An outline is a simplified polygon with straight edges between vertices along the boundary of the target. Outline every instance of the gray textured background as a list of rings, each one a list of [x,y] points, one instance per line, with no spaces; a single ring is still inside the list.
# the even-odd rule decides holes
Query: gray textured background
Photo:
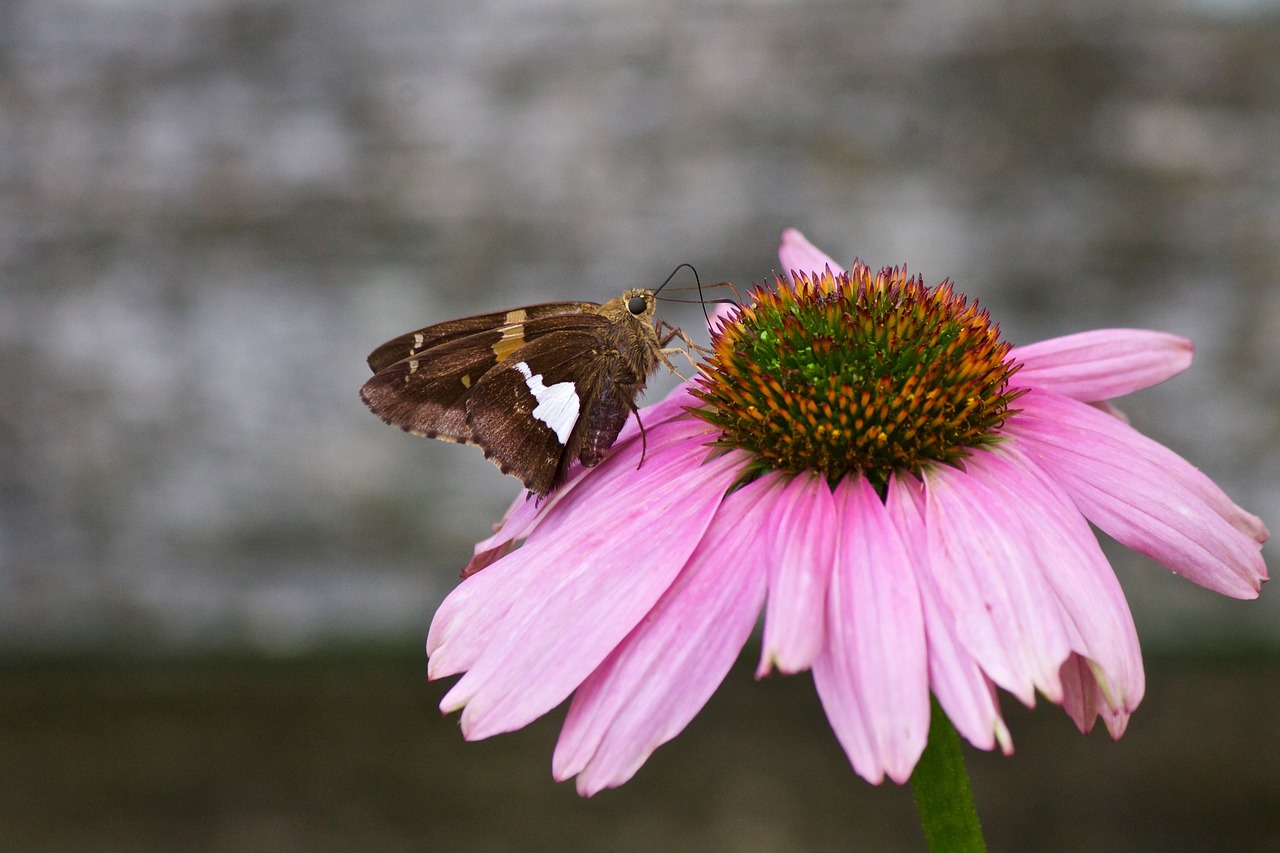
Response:
[[[515,489],[472,450],[414,440],[384,427],[357,403],[366,352],[386,338],[432,321],[546,299],[606,299],[625,286],[653,286],[680,261],[696,264],[705,280],[761,281],[773,270],[778,231],[794,223],[838,259],[907,265],[934,282],[947,275],[989,307],[1015,342],[1109,324],[1161,328],[1193,337],[1199,353],[1190,373],[1124,403],[1138,425],[1192,459],[1274,526],[1280,491],[1280,22],[1271,4],[1239,2],[772,3],[294,2],[56,2],[6,3],[0,11],[0,353],[0,651],[123,645],[299,651],[333,639],[419,640],[434,604]],[[1117,558],[1149,642],[1199,642],[1225,631],[1280,645],[1280,606],[1273,595],[1252,606],[1222,602],[1123,554]],[[678,307],[668,317],[696,329],[700,315]]]

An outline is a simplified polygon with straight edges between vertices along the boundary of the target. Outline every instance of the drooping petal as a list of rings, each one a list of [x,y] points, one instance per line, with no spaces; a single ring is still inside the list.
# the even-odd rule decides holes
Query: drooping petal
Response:
[[[856,772],[874,784],[887,775],[899,784],[907,781],[925,745],[930,715],[923,612],[912,558],[874,488],[860,475],[847,475],[837,488],[835,496],[841,527],[828,594],[826,643],[813,664],[815,684],[832,726]]]
[[[1014,348],[1008,357],[1022,365],[1012,381],[1017,386],[1041,388],[1084,402],[1102,401],[1125,395],[1162,382],[1183,371],[1192,363],[1193,347],[1189,339],[1166,333],[1133,329],[1102,329],[1053,338]]]
[[[809,668],[822,646],[825,632],[825,606],[839,524],[832,492],[824,477],[814,474],[799,474],[774,499],[772,513],[764,519],[766,538],[772,550],[768,565],[768,599],[766,607],[761,655],[756,675],[762,678],[774,665],[783,673],[791,674]]]
[[[998,487],[985,472],[970,465],[965,472],[945,464],[925,470],[928,553],[928,577],[943,604],[955,615],[957,637],[992,680],[1030,706],[1038,690],[1057,703],[1062,697],[1058,671],[1072,647],[1057,601],[1045,576],[1044,556],[1039,552],[1040,533],[1027,523],[1024,504]]]
[[[732,666],[757,621],[764,596],[769,551],[765,544],[764,521],[780,481],[767,477],[728,494],[684,568],[649,613],[575,692],[553,760],[553,774],[559,781],[578,774],[578,791],[587,797],[604,788],[620,785],[632,776],[656,748],[677,735],[705,704]]]
[[[1046,391],[1031,391],[1018,400],[1019,413],[1008,420],[1003,431],[1019,439],[1027,456],[1062,485],[1087,518],[1115,539],[1209,589],[1238,598],[1255,598],[1267,574],[1259,546],[1269,536],[1261,521],[1234,504],[1216,484],[1172,451],[1091,407]]]
[[[1018,505],[1028,530],[1038,539],[1037,549],[1046,582],[1063,615],[1072,650],[1096,666],[1098,685],[1105,698],[1104,710],[1132,711],[1140,702],[1146,687],[1137,633],[1123,592],[1089,525],[1061,487],[1020,453],[1015,441],[999,444],[995,453],[975,453],[968,461],[969,469],[986,480],[993,490],[1002,491],[1009,504]]]
[[[512,551],[537,514],[538,506],[530,507],[526,505],[534,502],[531,494],[526,490],[520,493],[508,508],[500,521],[493,525],[491,536],[477,543],[471,559],[461,572],[461,578],[466,579],[492,564]]]
[[[1127,425],[1131,423],[1127,414],[1109,401],[1095,401],[1088,404],[1092,407],[1114,418]]]
[[[457,670],[458,661],[470,662],[468,670],[440,704],[446,712],[465,706],[461,722],[464,735],[473,740],[523,726],[565,699],[651,608],[692,552],[743,461],[735,452],[701,463],[707,452],[701,435],[654,451],[641,470],[616,476],[620,457],[610,457],[591,480],[567,498],[562,510],[576,521],[571,535],[546,536],[540,528],[538,547],[527,545],[460,586],[457,593],[509,560],[516,565],[503,574],[524,589],[521,597],[499,596],[501,630],[496,630],[487,603],[470,601],[462,608],[440,610],[448,634],[436,646],[436,655],[454,659],[432,676]],[[673,429],[690,430],[687,421],[672,421]],[[658,528],[665,534],[657,540],[649,534]],[[461,611],[471,610],[471,619],[459,618]]]
[[[1132,712],[1131,708],[1117,707],[1112,704],[1098,677],[1098,665],[1074,653],[1062,666],[1062,675],[1064,690],[1063,706],[1082,733],[1088,734],[1098,716],[1102,718],[1112,738],[1117,739],[1123,735]]]
[[[823,252],[811,244],[800,231],[794,228],[788,228],[783,231],[779,254],[780,263],[784,274],[789,278],[792,272],[811,274],[822,274],[827,267],[834,273],[841,273],[845,269]]]
[[[919,586],[923,607],[928,657],[929,682],[933,693],[959,733],[977,748],[990,750],[998,743],[1005,754],[1012,754],[1011,736],[1002,718],[993,685],[956,637],[953,614],[942,606],[931,584],[921,582]],[[887,486],[886,510],[918,568],[927,561],[927,538],[922,511],[924,498],[922,483],[908,475],[894,475]]]

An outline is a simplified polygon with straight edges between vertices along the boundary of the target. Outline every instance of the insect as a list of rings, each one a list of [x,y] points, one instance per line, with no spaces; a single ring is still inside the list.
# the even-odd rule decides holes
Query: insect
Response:
[[[590,468],[604,459],[630,414],[637,412],[636,400],[659,363],[678,373],[668,356],[681,352],[694,364],[686,349],[668,347],[677,338],[691,349],[699,349],[682,330],[654,317],[657,291],[632,288],[606,302],[554,302],[452,320],[404,334],[378,347],[367,358],[374,375],[361,387],[361,399],[385,422],[416,435],[478,446],[504,473],[516,475],[530,492],[544,497],[563,482],[573,458]]]

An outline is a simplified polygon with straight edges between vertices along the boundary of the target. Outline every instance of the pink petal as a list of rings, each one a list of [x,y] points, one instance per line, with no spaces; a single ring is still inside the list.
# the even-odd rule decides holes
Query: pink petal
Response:
[[[1005,756],[1013,753],[1011,733],[1002,717],[995,686],[961,644],[955,632],[953,615],[944,608],[933,590],[922,591],[922,601],[926,624],[926,635],[929,646],[929,678],[932,692],[958,732],[977,748],[991,750],[998,745]]]
[[[773,501],[773,509],[765,521],[765,539],[771,546],[768,601],[765,615],[761,659],[755,675],[762,678],[774,665],[783,673],[791,674],[809,668],[823,645],[826,595],[834,558],[839,523],[831,490],[824,477],[811,474],[801,474],[794,477]]]
[[[429,657],[427,671],[429,679],[436,679],[460,673],[471,667],[483,651],[492,632],[497,630],[510,607],[546,581],[546,577],[531,569],[530,560],[509,557],[497,561],[484,571],[468,577],[447,596],[435,613],[427,637],[426,650]]]
[[[967,462],[970,470],[986,477],[993,488],[1002,491],[1010,505],[1020,505],[1027,529],[1034,532],[1045,579],[1063,614],[1072,650],[1088,659],[1098,670],[1097,681],[1109,708],[1129,712],[1139,705],[1146,685],[1137,634],[1124,594],[1088,523],[1061,488],[1017,451],[1016,442],[1007,442],[997,447],[997,453],[975,453]]]
[[[660,597],[696,545],[728,487],[738,475],[743,459],[733,452],[700,464],[708,452],[700,432],[694,439],[653,450],[640,472],[618,470],[629,463],[624,453],[607,459],[594,477],[565,499],[560,512],[573,518],[556,526],[561,535],[546,535],[551,518],[539,528],[540,546],[522,548],[459,586],[460,605],[452,608],[448,599],[437,616],[443,625],[435,650],[447,662],[428,671],[434,677],[469,663],[469,670],[440,703],[445,712],[465,706],[461,722],[464,735],[473,740],[523,726],[559,703],[605,658]],[[501,575],[522,589],[519,597],[499,595],[492,604],[462,595],[465,588],[507,563],[515,564]],[[674,421],[662,427],[689,432],[699,428],[688,421]]]
[[[723,326],[735,320],[741,309],[741,305],[730,302],[724,302],[716,305],[709,318],[708,329],[713,333],[717,332],[723,328]]]
[[[588,470],[576,462],[571,466],[568,480],[546,499],[538,500],[524,490],[518,495],[500,523],[494,527],[494,534],[476,544],[472,561],[464,571],[462,576],[467,577],[492,563],[510,551],[515,541],[527,538],[542,519],[552,514],[554,509],[573,489]],[[686,409],[701,402],[689,393],[689,383],[683,383],[674,389],[660,402],[640,409],[639,415],[647,431],[674,418],[686,417]],[[639,466],[641,452],[648,450],[641,438],[636,416],[627,421],[615,442],[610,455],[627,452],[629,448]]]
[[[434,617],[427,643],[429,677],[437,678],[458,673],[471,667],[487,642],[490,634],[502,620],[510,603],[530,596],[525,584],[539,585],[546,582],[547,575],[538,569],[537,550],[517,559],[518,553],[493,563],[492,567],[481,573],[485,578],[469,577],[446,598]],[[603,501],[616,490],[613,478],[620,474],[624,482],[633,471],[647,469],[650,460],[662,459],[664,451],[675,449],[678,453],[665,462],[679,469],[686,464],[680,448],[691,443],[705,443],[715,435],[706,424],[693,418],[686,417],[678,421],[661,421],[651,433],[649,444],[652,452],[641,466],[641,444],[637,442],[616,443],[610,455],[597,469],[597,475],[584,487],[589,493],[585,500],[577,498],[566,504],[574,490],[567,484],[552,494],[541,508],[534,499],[526,502],[534,507],[535,516],[525,516],[518,509],[503,527],[521,527],[520,518],[526,518],[522,529],[509,533],[513,538],[518,535],[537,539],[534,535],[547,537],[554,553],[559,553],[563,537],[557,537],[555,532],[567,523],[573,525],[579,518],[575,513],[558,511],[562,505],[589,504],[597,490],[603,489]],[[627,520],[624,514],[617,520],[624,526]],[[659,483],[664,475],[660,472],[655,476]],[[528,571],[531,558],[534,572]]]
[[[1118,397],[1158,384],[1185,370],[1191,363],[1194,348],[1188,339],[1167,333],[1132,329],[1102,329],[1054,338],[1014,348],[1009,357],[1023,365],[1012,380],[1016,386],[1041,388],[1084,402],[1102,401]]]
[[[1259,545],[1269,536],[1261,521],[1234,504],[1216,484],[1172,451],[1092,407],[1048,392],[1033,391],[1018,399],[1020,413],[1007,420],[1003,431],[1018,438],[1027,457],[1061,484],[1087,518],[1115,539],[1208,588],[1236,598],[1255,598],[1267,576]]]
[[[1025,505],[1002,489],[982,469],[964,471],[945,465],[936,465],[925,471],[927,505],[926,516],[929,549],[928,578],[941,601],[955,616],[955,630],[962,644],[994,682],[1031,706],[1037,689],[1056,702],[1062,700],[1058,670],[1071,649],[1068,632],[1048,581],[1040,548],[1041,534],[1026,522]]]
[[[778,484],[768,477],[727,495],[687,564],[650,612],[578,689],[571,704],[553,760],[553,774],[559,781],[579,773],[578,791],[587,797],[606,787],[618,786],[631,777],[657,747],[676,736],[705,704],[730,669],[756,623],[764,597],[769,553],[762,530]]]
[[[841,525],[828,597],[826,645],[813,663],[814,680],[829,720],[856,772],[875,785],[886,775],[901,784],[909,778],[927,739],[930,712],[923,614],[911,556],[874,488],[862,476],[848,475],[837,488],[835,497]]]
[[[646,438],[641,440],[632,420],[623,431],[621,440],[616,442],[604,462],[592,469],[590,478],[580,480],[585,484],[599,485],[602,472],[607,471],[620,476],[640,476],[652,460],[669,448],[692,441],[706,446],[718,438],[719,430],[684,411],[685,406],[698,402],[684,391],[684,385],[670,397],[653,408],[668,415],[664,418],[656,418],[655,428],[651,428],[646,416]],[[577,495],[572,487],[580,481],[571,480],[550,496],[545,510],[526,532],[526,543],[538,543],[549,537],[556,537],[565,525],[572,529],[580,523],[578,517],[566,509],[591,502],[591,498]],[[585,474],[586,470],[579,467],[578,474]]]
[[[788,228],[783,231],[779,253],[780,265],[789,278],[791,273],[821,274],[829,267],[833,274],[843,272],[844,268],[810,243],[798,229]]]
[[[1011,737],[1001,715],[993,685],[956,637],[953,615],[942,605],[930,584],[919,584],[923,606],[928,656],[929,682],[936,698],[961,735],[978,748],[990,750],[999,742],[1005,754],[1012,754]],[[909,476],[895,476],[889,481],[886,509],[918,567],[927,562],[927,539],[921,507],[923,499],[923,484]]]

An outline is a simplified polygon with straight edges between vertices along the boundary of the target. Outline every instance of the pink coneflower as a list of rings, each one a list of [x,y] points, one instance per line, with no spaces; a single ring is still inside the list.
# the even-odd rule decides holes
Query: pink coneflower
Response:
[[[1259,550],[1267,529],[1188,462],[1130,427],[1105,401],[1163,381],[1190,365],[1191,343],[1174,335],[1130,329],[1099,330],[1011,348],[987,315],[945,282],[932,288],[894,268],[875,274],[858,262],[847,273],[790,229],[779,252],[788,275],[719,320],[704,373],[641,413],[647,433],[647,454],[632,423],[599,467],[578,470],[546,501],[518,500],[496,535],[478,545],[469,576],[440,606],[428,638],[430,678],[465,673],[441,702],[445,713],[462,709],[461,726],[468,740],[518,729],[573,696],[552,764],[557,780],[573,776],[585,796],[628,780],[656,748],[679,733],[716,690],[764,612],[763,651],[757,674],[811,670],[825,711],[856,772],[871,782],[908,780],[927,740],[931,692],[959,732],[977,748],[1012,750],[995,687],[1032,706],[1038,693],[1065,708],[1083,732],[1099,717],[1117,738],[1144,694],[1144,676],[1135,628],[1121,589],[1087,522],[1206,588],[1239,598],[1255,598],[1267,574]]]

